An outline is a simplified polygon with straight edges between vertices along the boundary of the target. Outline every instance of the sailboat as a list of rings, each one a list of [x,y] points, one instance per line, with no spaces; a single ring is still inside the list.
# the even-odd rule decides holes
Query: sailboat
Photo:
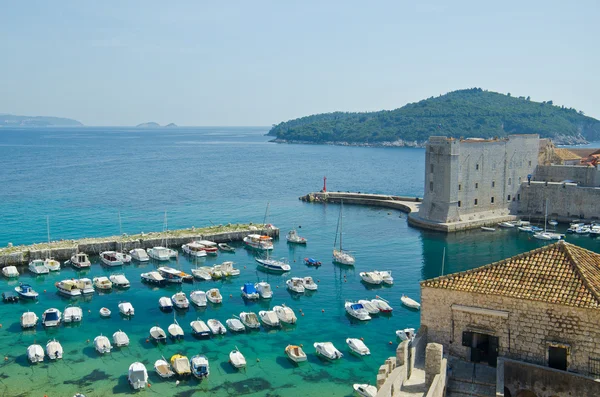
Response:
[[[122,225],[120,211],[118,212],[119,224],[119,231],[120,239],[119,243],[120,247],[118,252],[116,253],[117,259],[121,260],[122,263],[130,263],[132,259],[132,255],[126,254],[123,250],[123,238]]]
[[[60,269],[60,262],[51,257],[50,242],[50,237],[49,220],[49,216],[47,216],[47,226],[48,248],[48,256],[49,257],[44,260],[44,265],[51,271],[59,271]]]
[[[565,238],[565,235],[563,234],[556,233],[547,231],[547,226],[548,222],[547,218],[548,214],[548,199],[546,199],[545,212],[544,228],[544,232],[539,232],[534,234],[533,237],[537,239],[544,240],[561,240]]]
[[[338,227],[336,230],[336,238],[334,242],[333,257],[333,262],[336,263],[350,266],[354,266],[355,262],[354,256],[348,251],[344,250],[342,246],[343,226],[343,200],[341,201],[340,212],[338,222]],[[338,234],[339,230],[339,249],[336,249],[337,240]]]
[[[153,259],[160,261],[167,261],[178,256],[177,251],[168,248],[168,229],[167,212],[165,211],[163,231],[165,233],[164,246],[159,246],[151,248],[147,250],[148,255]]]

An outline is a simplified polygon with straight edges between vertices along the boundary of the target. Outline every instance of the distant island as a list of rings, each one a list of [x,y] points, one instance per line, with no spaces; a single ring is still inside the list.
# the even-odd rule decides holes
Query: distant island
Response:
[[[542,137],[552,138],[556,144],[581,144],[600,139],[600,121],[572,108],[554,106],[553,101],[535,102],[528,97],[513,97],[510,93],[506,95],[477,88],[454,91],[453,92],[408,104],[396,110],[358,113],[338,112],[308,116],[280,123],[272,127],[268,134],[276,137],[273,142],[288,143],[330,144],[364,146],[406,146],[423,147],[429,136],[440,135],[458,138],[479,137],[485,138],[504,137],[510,134],[538,134]]]
[[[66,118],[39,116],[26,116],[6,114],[0,114],[0,127],[32,127],[55,126],[83,126],[83,124],[77,120]]]
[[[135,127],[138,128],[159,128],[161,127],[160,124],[159,124],[155,122],[147,122],[145,123],[139,124]],[[166,127],[177,127],[177,125],[173,123],[170,123],[170,124],[163,126]]]

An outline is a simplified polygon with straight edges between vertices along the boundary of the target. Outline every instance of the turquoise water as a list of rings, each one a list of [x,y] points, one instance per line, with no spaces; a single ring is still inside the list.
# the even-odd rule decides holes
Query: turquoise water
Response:
[[[118,211],[123,218],[123,231],[129,233],[162,229],[163,211],[168,210],[170,228],[237,222],[262,222],[269,201],[268,221],[282,228],[282,235],[293,227],[309,240],[307,247],[288,245],[283,238],[275,242],[274,257],[287,257],[293,267],[289,275],[279,276],[258,271],[253,254],[238,246],[237,252],[193,262],[182,255],[170,265],[189,271],[192,267],[234,260],[242,275],[228,280],[183,284],[183,292],[218,287],[224,296],[224,304],[174,313],[186,333],[184,341],[157,346],[146,342],[150,328],[157,324],[166,330],[174,316],[158,310],[158,298],[174,294],[179,287],[153,288],[141,283],[138,275],[157,266],[130,264],[114,271],[123,271],[133,285],[127,290],[94,295],[86,299],[71,300],[58,295],[53,284],[61,279],[109,274],[94,256],[92,268],[84,273],[66,267],[57,273],[35,278],[25,272],[18,280],[32,283],[41,294],[39,301],[0,305],[0,353],[7,358],[0,365],[0,394],[10,396],[70,396],[79,391],[89,396],[132,393],[126,379],[128,366],[136,360],[146,364],[152,386],[141,393],[151,395],[265,395],[350,396],[352,382],[374,382],[378,368],[396,349],[395,329],[419,326],[419,313],[401,307],[399,298],[403,293],[419,299],[419,281],[442,273],[442,255],[445,250],[444,273],[472,268],[541,246],[545,243],[507,229],[494,233],[466,232],[448,236],[409,228],[404,214],[389,209],[344,206],[344,245],[356,253],[356,269],[334,266],[330,261],[339,210],[339,205],[302,203],[296,197],[321,188],[323,175],[328,175],[328,190],[361,191],[413,195],[422,195],[424,151],[420,149],[390,149],[268,144],[264,128],[217,128],[159,130],[83,129],[0,130],[0,244],[22,244],[46,240],[46,215],[50,217],[52,239],[118,234]],[[198,340],[191,337],[189,323],[197,318],[225,320],[248,309],[257,312],[282,303],[292,306],[299,318],[296,326]],[[175,353],[204,354],[210,359],[211,376],[201,383],[194,380],[161,380],[151,366],[162,356],[168,359]],[[20,314],[29,308],[39,315],[50,306],[63,310],[70,303],[78,303],[85,311],[81,325],[22,332],[19,323]],[[395,309],[391,316],[379,316],[368,322],[359,324],[346,315],[343,306],[345,299],[375,298],[376,294],[388,300]],[[25,356],[27,346],[35,342],[44,345],[52,337],[61,342],[65,353],[62,361],[30,366]],[[130,346],[100,357],[90,342],[99,334],[110,336],[120,328],[130,336]],[[275,296],[269,301],[246,303],[239,294],[243,282],[261,280],[271,283]],[[396,283],[391,287],[369,288],[360,282],[360,270],[391,269]],[[287,277],[309,275],[319,282],[319,290],[299,297],[284,289]],[[318,341],[332,341],[346,356],[332,363],[316,358],[312,344]],[[361,359],[350,354],[344,340],[348,337],[362,337],[373,355]],[[282,350],[289,344],[303,344],[309,360],[300,366],[292,365]],[[228,353],[237,346],[249,361],[246,371],[235,371],[228,362]],[[131,301],[137,313],[130,321],[119,316],[117,306],[123,300]],[[569,241],[597,251],[600,243],[587,237],[568,236]],[[305,266],[301,260],[308,255],[321,260],[324,265],[316,269]],[[101,319],[97,311],[104,305],[114,311],[110,319]],[[0,291],[12,289],[18,282],[1,279]]]

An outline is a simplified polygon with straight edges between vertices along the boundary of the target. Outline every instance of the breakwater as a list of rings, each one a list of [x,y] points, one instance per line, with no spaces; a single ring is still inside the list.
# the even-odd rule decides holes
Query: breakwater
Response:
[[[406,213],[418,212],[422,199],[417,197],[407,197],[387,195],[360,193],[342,192],[313,192],[299,198],[301,200],[307,202],[316,202],[325,203],[329,202],[336,203],[344,202],[344,204],[364,205],[384,207],[399,210]]]
[[[43,259],[50,256],[60,261],[68,260],[76,252],[84,252],[88,254],[98,254],[104,251],[110,251],[121,250],[125,252],[135,248],[151,248],[155,246],[179,247],[184,244],[194,240],[208,240],[216,242],[232,242],[241,241],[249,234],[257,233],[267,235],[275,238],[279,238],[279,228],[269,224],[230,224],[200,228],[192,228],[118,236],[91,238],[86,238],[75,240],[63,240],[29,245],[11,246],[0,249],[0,267],[12,265],[23,265],[34,259]]]

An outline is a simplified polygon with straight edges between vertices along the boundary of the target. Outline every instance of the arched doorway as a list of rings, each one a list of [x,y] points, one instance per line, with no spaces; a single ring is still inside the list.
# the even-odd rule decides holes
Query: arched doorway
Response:
[[[533,392],[529,390],[525,389],[523,390],[518,391],[516,397],[537,397],[537,395]]]

